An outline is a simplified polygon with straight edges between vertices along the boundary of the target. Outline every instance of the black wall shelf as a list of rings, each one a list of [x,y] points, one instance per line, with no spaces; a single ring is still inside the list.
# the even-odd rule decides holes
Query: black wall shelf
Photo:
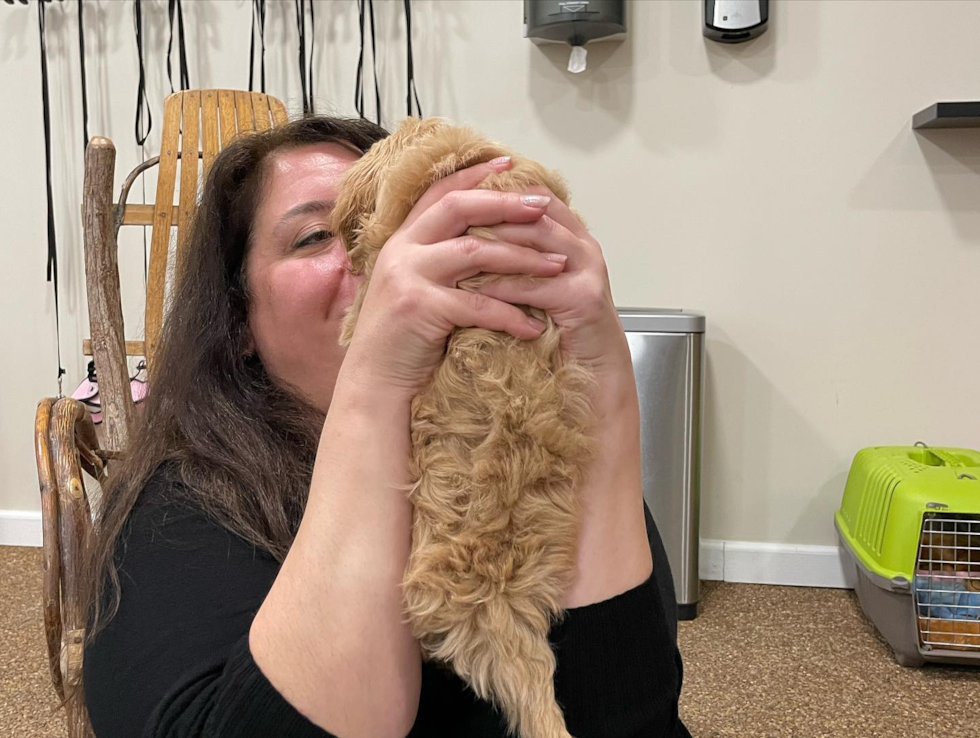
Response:
[[[915,114],[912,123],[912,129],[959,128],[980,128],[980,101],[972,101],[970,102],[944,102],[936,103]]]

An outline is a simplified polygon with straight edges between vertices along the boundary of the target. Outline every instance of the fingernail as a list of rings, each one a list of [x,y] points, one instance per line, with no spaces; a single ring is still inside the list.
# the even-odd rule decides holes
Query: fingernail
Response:
[[[502,156],[491,160],[487,163],[491,166],[495,168],[504,168],[508,166],[511,162],[511,156]]]
[[[550,196],[536,195],[525,195],[521,197],[522,203],[529,207],[544,208],[549,204],[551,199]]]
[[[563,254],[551,252],[542,252],[542,256],[546,259],[553,262],[564,263],[568,258],[566,254]]]
[[[545,323],[535,318],[529,316],[527,320],[530,326],[539,332],[545,328]]]

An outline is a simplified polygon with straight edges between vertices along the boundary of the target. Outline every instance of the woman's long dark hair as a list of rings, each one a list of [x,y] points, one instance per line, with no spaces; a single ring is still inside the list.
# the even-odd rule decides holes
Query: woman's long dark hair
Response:
[[[249,297],[244,266],[269,158],[282,149],[333,141],[364,152],[388,132],[366,120],[308,116],[272,130],[242,137],[228,145],[216,158],[205,181],[201,201],[190,231],[187,257],[150,370],[150,390],[124,460],[114,463],[104,492],[82,594],[91,613],[90,639],[114,615],[119,603],[117,552],[126,522],[140,494],[152,476],[164,467],[178,482],[167,488],[208,514],[225,528],[282,561],[294,538],[305,506],[322,416],[271,379],[258,356],[248,356]]]

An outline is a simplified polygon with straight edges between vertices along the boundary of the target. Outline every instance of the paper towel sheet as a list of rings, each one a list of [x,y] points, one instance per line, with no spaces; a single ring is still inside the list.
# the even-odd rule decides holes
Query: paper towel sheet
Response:
[[[587,49],[583,46],[573,46],[571,50],[568,66],[568,71],[574,73],[582,73],[586,68]]]

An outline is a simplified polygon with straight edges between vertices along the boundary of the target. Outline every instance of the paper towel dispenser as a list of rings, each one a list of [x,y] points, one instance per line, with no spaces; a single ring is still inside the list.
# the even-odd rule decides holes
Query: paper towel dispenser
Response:
[[[563,43],[572,47],[567,70],[578,74],[586,69],[586,43],[590,41],[618,39],[625,37],[626,25],[626,0],[524,0],[524,36],[536,43]]]
[[[626,0],[524,0],[524,35],[536,43],[547,42],[567,43],[572,46],[583,46],[590,40],[623,38],[626,31]]]

